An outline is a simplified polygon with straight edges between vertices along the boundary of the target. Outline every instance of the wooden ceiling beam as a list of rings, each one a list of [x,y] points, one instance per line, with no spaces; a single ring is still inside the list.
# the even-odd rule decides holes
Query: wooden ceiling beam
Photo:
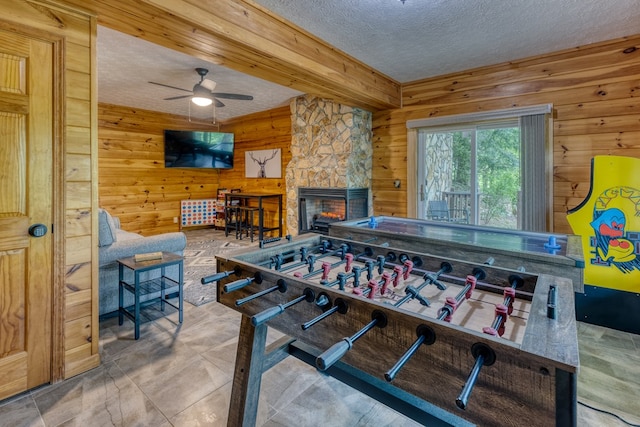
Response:
[[[401,84],[331,46],[300,28],[278,17],[250,0],[205,2],[196,0],[64,0],[64,2],[95,13],[100,25],[239,71],[252,76],[324,98],[373,111],[401,107]]]

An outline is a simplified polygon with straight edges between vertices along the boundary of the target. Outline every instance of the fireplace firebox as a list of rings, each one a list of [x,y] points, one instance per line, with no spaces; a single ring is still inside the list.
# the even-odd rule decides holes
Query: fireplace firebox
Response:
[[[368,188],[327,188],[299,187],[298,192],[299,222],[299,233],[314,232],[328,234],[330,223],[338,221],[352,220],[368,216]]]

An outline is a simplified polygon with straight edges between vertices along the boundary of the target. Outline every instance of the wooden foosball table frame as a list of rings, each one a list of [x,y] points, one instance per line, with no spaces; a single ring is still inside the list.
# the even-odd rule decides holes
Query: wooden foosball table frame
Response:
[[[568,279],[547,275],[541,275],[330,237],[314,235],[258,249],[237,253],[230,257],[217,256],[217,300],[242,314],[228,422],[230,426],[255,426],[262,373],[291,354],[315,367],[326,350],[369,324],[377,316],[385,318],[352,343],[349,350],[324,372],[335,377],[424,425],[493,425],[576,426],[576,385],[579,362],[572,281]],[[331,249],[347,244],[351,254],[368,253],[370,258],[389,257],[414,260],[420,271],[435,272],[447,261],[453,268],[445,280],[452,286],[463,286],[466,275],[478,269],[483,269],[483,277],[475,287],[485,292],[502,294],[516,274],[521,282],[514,298],[529,300],[530,308],[523,337],[519,343],[363,297],[270,268],[275,258],[283,254],[296,254],[302,247],[319,248],[328,239]],[[384,373],[402,357],[426,327],[433,342],[420,345],[391,382],[385,380]],[[300,326],[335,305],[338,300],[348,307],[347,313],[335,312],[304,331]],[[266,346],[267,327],[281,331],[286,337]],[[462,410],[459,401],[462,389],[468,390],[468,403]],[[300,259],[292,255],[288,262],[299,263]],[[249,298],[248,303],[236,304],[242,298]],[[264,317],[265,312],[278,313]],[[475,376],[469,389],[470,376]],[[263,295],[252,299],[260,291]]]

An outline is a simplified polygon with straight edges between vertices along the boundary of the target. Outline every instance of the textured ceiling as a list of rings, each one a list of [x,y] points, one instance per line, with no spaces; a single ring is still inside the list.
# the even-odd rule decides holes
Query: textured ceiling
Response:
[[[254,0],[254,1],[377,70],[401,83],[561,50],[596,42],[640,33],[640,0],[405,0],[404,4],[397,0]],[[211,71],[207,77],[217,82],[216,91],[254,95],[254,101],[221,100],[227,105],[216,110],[216,118],[223,120],[284,105],[299,92],[196,59],[108,29],[100,27],[98,33],[98,77],[99,101],[188,116],[188,99],[165,101],[161,99],[187,93],[148,84],[150,80],[190,90],[199,79],[194,70],[197,66],[207,68]],[[211,108],[191,108],[192,117],[211,117]]]
[[[209,70],[206,78],[216,82],[215,92],[235,93],[254,96],[252,101],[225,99],[220,99],[226,106],[215,110],[216,120],[224,120],[289,104],[290,99],[301,94],[300,92],[219,66],[101,26],[98,28],[97,45],[98,97],[100,102],[163,112],[191,117],[195,119],[213,119],[213,107],[198,107],[190,103],[190,99],[164,100],[166,98],[184,95],[189,93],[148,83],[151,81],[190,90],[200,79],[194,68],[201,67]]]
[[[254,1],[399,82],[406,82],[556,51],[591,43],[640,33],[640,0],[405,0],[404,4],[396,0],[254,0]]]

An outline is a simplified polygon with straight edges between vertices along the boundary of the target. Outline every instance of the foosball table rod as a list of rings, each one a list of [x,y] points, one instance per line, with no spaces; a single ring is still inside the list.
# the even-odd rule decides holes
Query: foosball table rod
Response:
[[[402,277],[406,280],[411,272],[414,264],[412,260],[405,259],[403,266],[395,265],[392,273],[383,270],[381,273],[381,277],[379,280],[369,279],[368,288],[364,290],[354,284],[353,293],[362,296],[367,296],[372,300],[380,286],[380,296],[385,294],[389,284],[393,282],[394,287],[398,286],[400,277]],[[385,257],[379,255],[378,260],[378,265],[387,265],[384,261]],[[371,266],[372,260],[368,260],[367,262],[370,268]],[[395,259],[395,255],[393,253],[393,259]]]
[[[282,240],[282,237],[273,237],[265,239],[264,239],[259,242],[259,248],[262,249],[267,245],[269,244],[278,242]],[[291,242],[292,240],[292,236],[288,233],[285,237],[285,238],[287,242]]]
[[[320,259],[340,253],[340,260],[330,265],[335,266],[345,263],[345,256],[348,255],[348,246],[344,243],[339,249],[319,255],[312,254],[308,255],[306,261],[304,262],[289,265],[280,269],[279,272],[284,272],[304,265],[308,265],[308,273],[304,275],[299,272],[294,273],[294,276],[301,278],[308,278],[313,277],[323,272],[323,277],[325,279],[331,267],[327,268],[325,267],[331,263],[322,263],[323,270],[315,270],[315,263]],[[353,259],[351,255],[347,262],[350,264]]]
[[[496,358],[495,352],[486,344],[479,342],[473,345],[471,351],[472,355],[475,359],[474,365],[459,395],[456,399],[456,405],[463,410],[467,408],[468,400],[478,378],[480,371],[483,366],[490,366],[495,362]]]
[[[322,274],[322,278],[321,280],[325,281],[328,277],[330,271],[334,268],[345,263],[350,267],[353,258],[352,254],[346,254],[342,259],[333,263],[323,262],[320,270],[315,270],[312,262],[309,263],[309,271],[307,274],[303,274],[300,272],[295,272],[293,275],[298,278],[307,279],[314,277],[318,275]]]
[[[387,318],[385,313],[379,310],[374,310],[371,315],[372,319],[369,323],[357,332],[352,337],[346,337],[342,340],[338,342],[317,357],[316,361],[316,365],[319,370],[323,371],[327,369],[337,362],[341,358],[352,348],[354,342],[365,334],[374,327],[384,328],[387,324]]]
[[[295,260],[296,251],[291,250],[278,254],[277,254],[264,261],[260,262],[255,265],[265,267],[272,269],[279,270],[286,260]]]
[[[348,305],[344,299],[340,298],[336,298],[333,306],[322,314],[306,322],[301,325],[302,330],[306,330],[326,318],[335,313],[346,314],[348,311]]]
[[[277,284],[274,286],[241,299],[236,300],[235,305],[240,306],[251,301],[273,292],[279,291],[284,294],[287,290],[287,285],[284,279],[278,279]]]
[[[385,255],[379,255],[374,259],[370,258],[371,255],[360,255],[356,257],[356,260],[365,262],[368,261],[372,261],[378,268],[378,274],[382,274],[387,263],[393,262],[398,258],[394,252],[389,252]]]
[[[487,276],[483,269],[477,267],[473,269],[472,274],[467,276],[465,285],[461,291],[455,297],[447,297],[446,302],[440,310],[437,319],[440,320],[450,321],[452,316],[462,301],[470,298],[476,286],[477,280],[482,280]]]
[[[417,351],[422,344],[429,345],[433,344],[436,339],[435,333],[431,327],[422,324],[417,327],[416,332],[418,337],[406,352],[400,358],[393,367],[384,374],[385,379],[389,382],[393,381],[397,374],[401,369]]]
[[[505,330],[505,325],[507,318],[513,311],[513,303],[516,293],[516,289],[522,287],[524,280],[519,275],[512,275],[509,277],[510,287],[505,287],[503,292],[504,298],[503,303],[496,305],[495,312],[495,318],[491,326],[483,328],[483,333],[494,336],[498,335],[503,337]]]
[[[258,404],[263,373],[290,355],[314,367],[320,352],[314,347],[286,336],[267,346],[266,339],[268,328],[266,324],[255,326],[251,324],[250,318],[243,316],[241,321],[236,362],[232,387],[228,425],[256,425]],[[433,427],[472,427],[476,425],[429,402],[416,397],[408,392],[376,377],[358,370],[346,364],[336,363],[325,372],[331,376],[421,424]]]
[[[255,326],[261,325],[277,316],[281,314],[288,308],[303,301],[312,302],[315,300],[315,292],[310,288],[305,288],[302,294],[298,297],[284,304],[279,304],[254,315],[251,318],[251,323]]]
[[[405,292],[407,294],[393,305],[398,308],[411,299],[417,299],[422,305],[429,306],[428,300],[420,295],[420,291],[427,285],[432,284],[436,285],[440,290],[446,289],[446,285],[442,284],[438,287],[439,282],[438,280],[441,275],[450,273],[453,269],[450,263],[442,261],[440,270],[434,274],[428,273],[428,272],[423,275],[424,282],[416,288],[410,285],[406,287]]]
[[[423,269],[420,269],[423,263],[422,259],[416,256],[412,258],[405,254],[401,254],[397,257],[402,263],[402,265],[392,263],[397,259],[395,253],[390,252],[385,256],[387,257],[379,255],[375,260],[358,254],[354,259],[362,261],[371,262],[378,266],[379,274],[382,274],[382,269],[386,267],[390,268],[399,273],[402,269],[402,276],[406,281],[410,274],[421,275],[424,277],[426,275],[432,275],[432,273]],[[448,286],[436,279],[433,283],[441,290],[446,290]],[[490,256],[485,262],[486,265],[491,265],[495,260]],[[398,286],[397,280],[399,280],[400,276],[394,276],[395,281],[393,285]]]
[[[367,281],[374,277],[373,276],[374,267],[373,262],[367,261],[364,267],[357,266],[353,266],[350,273],[344,273],[342,272],[338,273],[336,279],[333,281],[325,281],[320,283],[328,287],[332,287],[338,284],[339,286],[339,290],[344,291],[346,283],[349,279],[353,279],[352,284],[354,289],[360,287],[360,277],[363,272],[367,272]]]
[[[311,263],[315,260],[315,257],[308,258],[316,251],[324,252],[330,248],[331,244],[328,240],[323,240],[320,245],[310,249],[304,246],[299,248],[300,256],[300,261],[296,263],[287,265],[276,270],[284,272],[307,265]],[[309,252],[313,252],[310,254]]]

